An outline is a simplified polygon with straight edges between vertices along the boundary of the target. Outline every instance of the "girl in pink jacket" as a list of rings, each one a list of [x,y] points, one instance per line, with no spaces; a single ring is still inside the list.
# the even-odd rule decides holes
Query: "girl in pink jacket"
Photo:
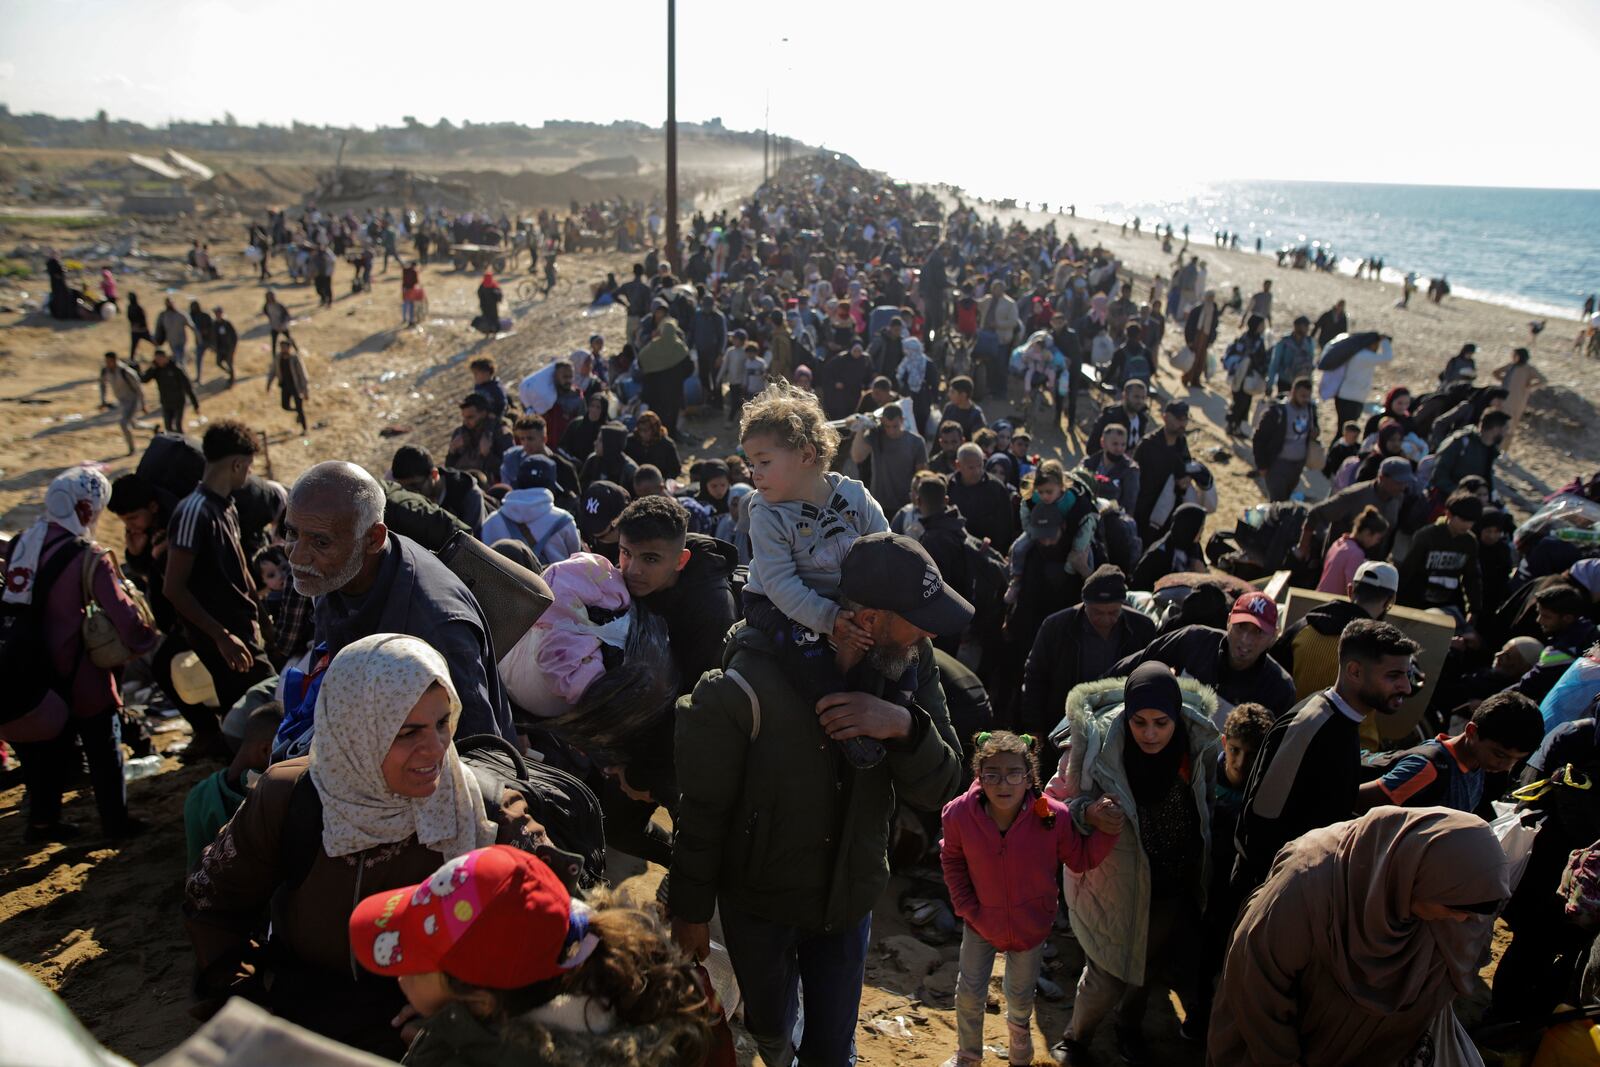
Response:
[[[964,922],[956,996],[958,1052],[944,1067],[981,1063],[987,989],[996,953],[1004,951],[1009,1063],[1032,1063],[1031,1015],[1043,948],[1057,909],[1057,871],[1061,864],[1078,873],[1094,868],[1112,851],[1117,837],[1097,830],[1086,836],[1077,831],[1065,805],[1042,794],[1034,739],[998,730],[976,735],[973,768],[976,779],[966,793],[947,804],[942,814],[941,862],[953,909]]]

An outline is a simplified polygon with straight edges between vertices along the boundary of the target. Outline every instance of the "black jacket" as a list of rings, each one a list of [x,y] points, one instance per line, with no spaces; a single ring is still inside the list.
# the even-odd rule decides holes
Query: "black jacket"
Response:
[[[1150,515],[1167,482],[1185,469],[1191,457],[1186,435],[1182,435],[1175,444],[1168,444],[1162,428],[1158,427],[1128,451],[1141,471],[1140,489],[1134,511],[1134,517],[1141,527],[1141,535],[1148,539],[1152,531],[1148,529]]]
[[[1064,714],[1067,695],[1075,685],[1099,679],[1084,676],[1082,668],[1081,643],[1088,624],[1081,603],[1048,616],[1039,627],[1026,661],[1021,696],[1020,724],[1023,730],[1042,740],[1048,737]],[[1156,624],[1147,615],[1124,607],[1113,636],[1119,648],[1119,660],[1135,654],[1155,638]]]
[[[143,382],[155,381],[162,408],[182,410],[186,399],[193,404],[195,410],[199,411],[199,402],[189,377],[177,364],[170,361],[162,367],[153,363],[139,374]]]
[[[1090,433],[1086,446],[1086,452],[1092,453],[1102,451],[1101,436],[1106,427],[1114,424],[1126,427],[1129,431],[1128,453],[1132,455],[1145,436],[1160,428],[1160,424],[1147,409],[1139,414],[1137,428],[1133,424],[1133,419],[1121,402],[1103,408]]]
[[[1141,651],[1120,660],[1111,671],[1111,676],[1127,676],[1142,663],[1150,661],[1160,662],[1212,688],[1223,701],[1230,705],[1253,701],[1264,705],[1276,715],[1281,715],[1295,703],[1295,690],[1292,678],[1270,655],[1263,654],[1251,667],[1242,672],[1233,671],[1229,664],[1225,632],[1202,626],[1188,626],[1156,639]]]
[[[685,541],[691,556],[675,584],[639,599],[640,604],[664,617],[667,623],[670,647],[679,675],[679,696],[691,692],[703,673],[721,664],[725,636],[737,617],[732,586],[733,572],[738,563],[738,553],[733,545],[706,535],[690,533]]]
[[[1268,469],[1282,450],[1287,434],[1289,405],[1283,401],[1273,401],[1266,405],[1252,441],[1253,457],[1257,470]],[[1308,429],[1308,441],[1321,440],[1315,401],[1308,405],[1310,413],[1310,425]]]
[[[944,581],[970,600],[971,596],[971,579],[966,559],[965,539],[968,532],[966,522],[959,508],[947,505],[946,512],[922,520],[923,532],[918,540],[937,566]],[[997,546],[997,550],[1004,553],[1006,546]]]
[[[682,473],[681,461],[675,444],[667,436],[657,436],[654,441],[646,443],[635,433],[629,436],[623,452],[640,466],[653,465],[659,469],[665,479],[678,478]],[[632,489],[631,483],[624,488]]]
[[[443,483],[443,491],[438,502],[439,506],[465,523],[475,537],[481,535],[483,523],[488,514],[483,493],[477,481],[470,473],[448,467],[440,467],[439,473]]]
[[[970,486],[962,484],[960,474],[952,474],[949,479],[947,494],[950,504],[958,509],[972,535],[980,539],[987,538],[996,550],[1004,553],[1015,538],[1017,530],[1016,512],[1009,487],[999,479],[987,474],[976,484]]]

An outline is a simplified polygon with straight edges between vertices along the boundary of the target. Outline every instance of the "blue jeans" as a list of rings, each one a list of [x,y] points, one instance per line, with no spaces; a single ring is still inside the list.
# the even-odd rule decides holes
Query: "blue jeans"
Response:
[[[805,1025],[797,1056],[802,1067],[848,1067],[856,1062],[855,1036],[872,915],[845,929],[829,933],[815,933],[761,919],[723,906],[721,913],[723,932],[743,1000],[746,1026],[768,1067],[792,1067],[796,1053],[791,1038],[798,1015],[800,988],[805,992]]]

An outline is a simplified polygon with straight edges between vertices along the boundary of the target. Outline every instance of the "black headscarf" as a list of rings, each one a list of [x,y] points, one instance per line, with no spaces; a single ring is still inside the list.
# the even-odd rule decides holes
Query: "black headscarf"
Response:
[[[1125,732],[1124,765],[1135,801],[1142,805],[1159,803],[1171,789],[1189,749],[1187,731],[1182,712],[1182,694],[1177,679],[1166,665],[1156,662],[1147,662],[1136,668],[1125,683],[1124,706],[1120,719]],[[1133,712],[1152,709],[1159,710],[1174,720],[1175,728],[1168,744],[1158,754],[1147,754],[1139,747],[1133,735],[1130,721]]]
[[[1192,562],[1202,557],[1199,539],[1205,524],[1207,515],[1203,507],[1193,503],[1185,503],[1178,506],[1171,516],[1165,534],[1151,546],[1151,550],[1160,547],[1170,550],[1180,550],[1185,552]]]

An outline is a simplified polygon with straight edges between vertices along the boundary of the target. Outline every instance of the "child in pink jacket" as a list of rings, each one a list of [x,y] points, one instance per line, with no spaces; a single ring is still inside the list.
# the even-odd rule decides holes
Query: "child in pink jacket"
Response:
[[[1034,739],[998,730],[976,735],[973,768],[976,779],[966,793],[945,805],[942,816],[941,862],[953,909],[964,922],[956,997],[958,1052],[944,1067],[981,1063],[987,989],[996,953],[1004,951],[1009,1063],[1032,1063],[1031,1017],[1043,946],[1057,911],[1057,876],[1061,864],[1078,873],[1097,866],[1113,849],[1117,837],[1095,830],[1086,836],[1077,831],[1065,805],[1042,794]]]

